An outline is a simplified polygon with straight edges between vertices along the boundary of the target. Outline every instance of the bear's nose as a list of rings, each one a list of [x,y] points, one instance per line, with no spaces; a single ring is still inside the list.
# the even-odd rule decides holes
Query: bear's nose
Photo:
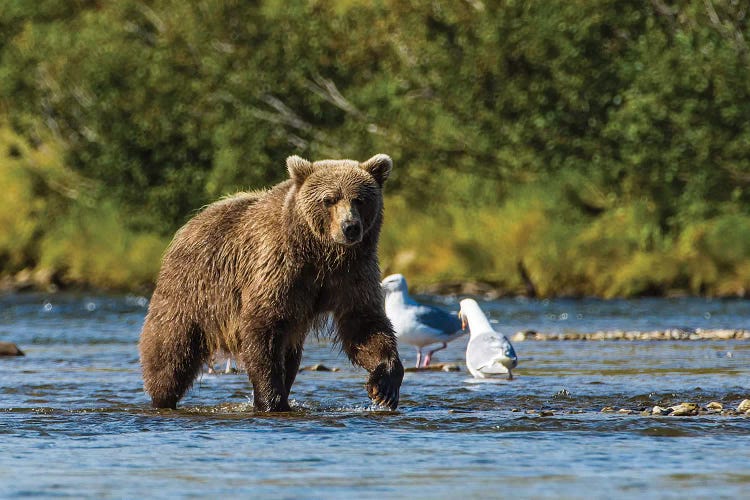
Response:
[[[361,237],[361,224],[357,221],[345,221],[341,223],[342,231],[346,238],[350,241],[358,241]]]

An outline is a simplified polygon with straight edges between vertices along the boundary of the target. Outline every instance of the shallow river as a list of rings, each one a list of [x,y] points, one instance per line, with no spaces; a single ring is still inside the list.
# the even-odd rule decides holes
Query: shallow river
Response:
[[[323,363],[339,372],[300,372],[292,392],[294,412],[283,416],[252,413],[252,390],[244,374],[202,375],[176,411],[153,411],[141,387],[136,343],[148,302],[144,297],[56,294],[0,295],[0,339],[16,342],[27,356],[0,360],[0,498],[23,496],[121,498],[158,497],[385,498],[393,497],[478,498],[628,498],[745,498],[750,490],[750,417],[709,415],[691,417],[641,416],[642,409],[691,401],[703,406],[714,400],[731,409],[750,396],[750,343],[746,341],[526,341],[513,344],[520,358],[515,380],[474,381],[462,363],[467,338],[459,339],[436,355],[435,362],[461,363],[462,371],[406,373],[400,408],[395,413],[371,408],[364,390],[365,372],[351,366],[328,339],[309,337],[302,365]],[[685,328],[750,328],[750,301],[693,299],[613,301],[581,300],[526,301],[509,299],[480,304],[506,335],[525,328],[543,332]],[[456,299],[421,296],[452,311],[457,309]],[[401,345],[405,366],[415,363],[415,349]],[[632,414],[600,412],[606,406],[634,410]]]

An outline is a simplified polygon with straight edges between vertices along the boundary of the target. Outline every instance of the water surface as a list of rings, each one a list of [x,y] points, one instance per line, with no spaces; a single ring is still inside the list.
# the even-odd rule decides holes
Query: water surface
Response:
[[[142,390],[136,343],[148,302],[144,297],[62,294],[25,294],[0,296],[0,340],[13,340],[28,354],[24,357],[0,359],[0,497],[41,496],[118,498],[247,495],[280,498],[470,497],[599,498],[625,497],[690,498],[740,498],[750,489],[750,418],[742,416],[643,417],[638,410],[690,401],[703,405],[716,400],[731,408],[750,395],[750,344],[746,341],[528,341],[514,344],[520,359],[515,380],[474,381],[466,371],[406,373],[398,412],[372,409],[364,391],[365,372],[351,366],[328,339],[309,337],[302,365],[321,363],[340,371],[299,373],[292,395],[295,412],[283,416],[253,414],[252,391],[245,374],[202,375],[176,411],[152,411]],[[536,301],[508,299],[481,304],[499,330],[509,334],[522,329],[544,331],[648,330],[672,328],[750,328],[750,303],[741,300],[649,299],[624,301],[570,300]],[[436,355],[436,361],[461,363],[467,339],[463,337]],[[455,298],[420,297],[449,309],[458,309]],[[400,346],[405,365],[415,362],[415,349]],[[606,406],[636,410],[632,415],[600,412]]]

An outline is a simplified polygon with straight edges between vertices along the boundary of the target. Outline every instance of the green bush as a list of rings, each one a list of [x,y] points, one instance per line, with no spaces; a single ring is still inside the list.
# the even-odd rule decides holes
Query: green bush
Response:
[[[43,218],[46,202],[34,192],[33,179],[23,167],[20,158],[22,154],[22,141],[5,126],[0,131],[0,184],[2,188],[3,201],[0,205],[0,271],[8,273],[17,271],[27,266],[34,258],[34,241],[39,231]]]
[[[41,240],[39,268],[56,270],[63,282],[70,285],[93,286],[106,289],[135,290],[147,288],[153,283],[159,269],[162,254],[169,241],[157,235],[146,233],[134,233],[127,229],[117,209],[108,202],[94,207],[76,206],[63,218],[55,222]]]

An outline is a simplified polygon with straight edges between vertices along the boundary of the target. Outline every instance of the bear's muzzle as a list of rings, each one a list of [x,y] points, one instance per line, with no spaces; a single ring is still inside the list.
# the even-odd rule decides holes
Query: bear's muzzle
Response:
[[[357,220],[347,220],[341,223],[341,230],[344,237],[345,243],[350,245],[355,244],[361,242],[363,234],[361,222]]]

